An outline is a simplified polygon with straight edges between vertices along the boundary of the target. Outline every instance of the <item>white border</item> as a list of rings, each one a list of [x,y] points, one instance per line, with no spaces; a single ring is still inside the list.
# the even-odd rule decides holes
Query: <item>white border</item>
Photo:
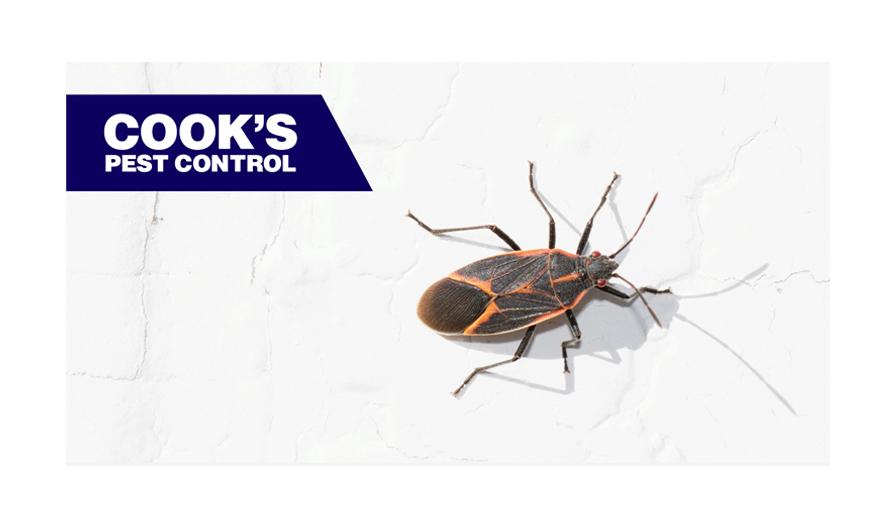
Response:
[[[84,2],[56,6],[37,5],[5,15],[3,119],[2,266],[3,327],[0,365],[2,525],[262,525],[294,523],[371,525],[566,524],[572,520],[617,525],[891,524],[892,414],[893,352],[882,330],[888,323],[887,288],[891,251],[888,202],[892,188],[893,78],[891,16],[853,1],[837,12],[818,2],[742,2],[723,7],[720,2],[619,2],[586,8],[567,2],[514,3],[492,7],[484,2],[353,2],[349,5],[254,2],[174,2],[165,0],[128,7],[119,2]],[[65,466],[64,319],[64,63],[68,61],[145,60],[587,60],[830,61],[832,65],[833,280],[832,459],[830,467],[304,467],[94,468]]]

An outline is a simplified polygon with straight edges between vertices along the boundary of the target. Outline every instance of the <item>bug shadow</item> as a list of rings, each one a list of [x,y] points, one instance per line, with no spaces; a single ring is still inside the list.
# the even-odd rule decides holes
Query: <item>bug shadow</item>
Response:
[[[576,309],[576,314],[582,333],[582,340],[577,348],[569,348],[570,375],[564,375],[564,387],[560,388],[536,383],[512,376],[500,371],[491,371],[484,374],[504,381],[559,394],[569,394],[575,391],[575,358],[592,357],[617,365],[629,354],[644,346],[648,332],[655,323],[636,299],[628,302],[594,291]],[[697,294],[648,296],[648,300],[666,329],[678,321],[695,329],[726,351],[746,368],[792,415],[797,416],[797,411],[783,394],[772,384],[741,354],[722,339],[691,319],[678,313],[680,301],[716,297],[748,284],[748,280],[760,275],[769,267],[764,264],[731,285],[712,291]],[[561,341],[571,338],[564,315],[539,325],[525,358],[552,359],[561,364]],[[495,353],[512,356],[516,351],[522,332],[490,337],[444,337],[461,343],[464,347],[491,351]]]
[[[512,366],[506,365],[482,374],[510,382],[555,393],[569,394],[575,390],[574,372],[579,359],[594,359],[614,365],[622,364],[625,356],[644,346],[649,331],[655,324],[640,300],[625,301],[598,291],[592,291],[574,311],[583,337],[576,347],[568,347],[569,365],[572,373],[565,376],[562,372],[561,343],[572,338],[566,317],[561,315],[538,325],[523,359],[549,360],[554,363],[557,375],[563,375],[565,387],[561,388],[535,383],[509,375],[502,369]],[[493,362],[504,360],[514,355],[524,332],[518,331],[503,335],[475,337],[448,336],[444,338],[455,342],[468,349],[487,351],[498,355]],[[650,295],[647,299],[666,329],[674,322],[679,306],[678,299],[673,295]]]

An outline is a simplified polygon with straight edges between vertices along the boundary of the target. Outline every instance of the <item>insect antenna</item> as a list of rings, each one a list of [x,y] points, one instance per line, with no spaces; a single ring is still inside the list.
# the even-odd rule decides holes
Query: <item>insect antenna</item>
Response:
[[[645,298],[641,293],[640,289],[633,284],[628,280],[621,276],[613,272],[613,277],[619,278],[632,288],[634,289],[636,294],[644,304],[648,310],[650,314],[656,323],[659,327],[663,327],[661,323],[656,314],[648,303]]]
[[[616,251],[609,256],[609,258],[613,258],[627,247],[633,240],[636,237],[643,225],[647,216],[652,208],[657,198],[658,194],[657,192],[653,197],[647,209],[642,218],[640,223],[632,236]]]

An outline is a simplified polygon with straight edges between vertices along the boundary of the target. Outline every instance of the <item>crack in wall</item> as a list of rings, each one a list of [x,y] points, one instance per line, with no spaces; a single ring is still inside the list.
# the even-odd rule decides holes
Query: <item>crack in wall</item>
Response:
[[[425,129],[422,136],[417,140],[421,142],[427,140],[430,133],[433,129],[442,119],[446,113],[446,111],[453,99],[456,82],[460,76],[461,70],[461,65],[457,64],[455,73],[450,80],[448,94],[445,101],[436,111],[435,117]]]
[[[593,423],[589,428],[589,432],[595,431],[601,427],[607,422],[622,415],[622,408],[626,399],[635,386],[634,371],[634,359],[632,356],[631,360],[627,361],[629,365],[626,374],[626,381],[618,395],[613,406],[613,410],[607,415]]]
[[[656,434],[658,437],[658,441],[650,447],[650,457],[653,464],[661,463],[659,459],[663,452],[673,452],[679,458],[677,462],[683,464],[687,462],[687,459],[685,455],[678,447],[673,444],[671,437],[665,434]]]
[[[150,68],[150,63],[146,61],[143,65],[143,72],[147,91],[149,94],[153,94],[154,90],[149,70]]]
[[[725,277],[720,279],[711,277],[706,277],[713,280],[718,280],[723,283],[730,282],[735,282],[735,286],[744,285],[753,289],[765,286],[769,287],[784,284],[794,277],[806,275],[817,285],[830,284],[830,278],[818,278],[810,268],[789,272],[785,277],[773,280],[774,276],[764,272],[760,273],[755,279],[750,281],[747,277],[742,279],[737,277],[731,276]],[[768,279],[768,283],[763,283]]]
[[[286,192],[282,192],[281,195],[282,202],[280,218],[271,239],[263,247],[260,253],[253,257],[251,262],[250,285],[254,285],[256,277],[257,267],[264,259],[270,249],[275,245],[279,238],[281,231],[286,219]]]
[[[435,457],[431,455],[419,455],[408,453],[403,449],[387,441],[382,434],[378,423],[374,418],[369,417],[370,421],[373,423],[375,432],[379,439],[386,448],[397,453],[404,458],[419,461],[429,461]]]
[[[817,279],[811,270],[800,270],[789,273],[785,278],[778,280],[773,281],[772,284],[777,285],[787,282],[791,278],[795,276],[807,274],[816,284],[826,284],[830,282],[830,278],[822,279]]]
[[[72,377],[84,377],[99,380],[122,381],[126,382],[133,381],[143,378],[148,360],[150,344],[149,343],[150,319],[146,297],[147,293],[147,278],[154,274],[148,271],[148,258],[150,250],[151,241],[155,232],[155,228],[162,219],[158,214],[160,192],[155,192],[150,217],[145,223],[141,262],[137,272],[123,276],[136,276],[140,283],[139,300],[142,322],[142,341],[140,357],[134,371],[131,375],[111,375],[97,374],[86,371],[74,371],[67,374]],[[169,376],[162,378],[166,380],[175,377]]]
[[[418,137],[413,138],[402,141],[392,147],[387,149],[387,152],[393,152],[400,149],[408,144],[424,142],[428,139],[431,132],[444,116],[448,107],[452,103],[456,83],[461,73],[461,64],[456,64],[456,70],[449,83],[448,93],[444,102],[436,110],[433,118]],[[373,138],[374,142],[382,143],[383,141],[379,139]],[[353,136],[352,139],[357,139],[357,136]]]
[[[266,305],[266,320],[267,342],[267,348],[266,363],[263,371],[272,372],[273,339],[272,337],[270,320],[271,318],[271,305],[270,292],[265,289]]]
[[[773,126],[755,132],[735,147],[730,160],[725,168],[717,173],[697,183],[696,187],[691,195],[690,211],[695,219],[696,231],[691,241],[695,241],[695,250],[692,251],[690,265],[688,269],[663,281],[669,283],[680,280],[697,272],[701,267],[702,251],[705,239],[705,235],[700,210],[707,191],[712,187],[722,184],[726,184],[731,181],[736,170],[739,158],[743,151],[760,137],[771,130]]]
[[[146,271],[147,265],[150,242],[154,228],[159,222],[158,210],[160,193],[156,192],[154,198],[152,209],[152,215],[145,227],[145,235],[143,247],[142,263],[139,270],[140,284],[140,299],[141,313],[143,320],[142,351],[141,357],[137,367],[132,377],[132,380],[142,377],[149,353],[149,337],[150,321],[146,303],[147,275]]]
[[[486,463],[491,460],[488,458],[480,458],[465,456],[450,455],[439,449],[435,449],[434,453],[421,455],[411,453],[404,449],[386,440],[382,433],[378,422],[372,416],[368,416],[374,427],[375,432],[378,438],[386,448],[396,453],[406,459],[416,461],[442,461],[447,460],[455,462],[468,463]],[[431,448],[431,444],[425,443],[422,445],[427,448]]]

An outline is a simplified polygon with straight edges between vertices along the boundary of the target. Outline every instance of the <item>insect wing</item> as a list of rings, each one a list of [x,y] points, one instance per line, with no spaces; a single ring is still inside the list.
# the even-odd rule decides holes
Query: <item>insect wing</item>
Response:
[[[472,263],[456,271],[451,277],[458,280],[477,285],[490,294],[495,295],[507,294],[524,287],[533,282],[546,273],[550,258],[549,251],[538,250],[513,253],[486,258]]]
[[[537,291],[527,292],[519,291],[497,297],[477,320],[463,332],[468,335],[492,335],[511,332],[540,322],[553,317],[562,312],[563,308],[555,298]]]
[[[480,317],[492,301],[493,296],[487,293],[477,286],[449,278],[445,278],[430,286],[423,294],[417,308],[417,313],[420,319],[433,330],[443,334],[461,334]]]
[[[558,297],[554,282],[558,273],[564,281],[573,278],[574,258],[555,250],[532,250],[499,255],[471,263],[432,285],[423,295],[418,306],[418,316],[431,328],[443,334],[490,335],[512,332],[557,316],[574,303],[583,289],[579,281],[561,285],[562,298]],[[571,302],[563,301],[567,296]]]

